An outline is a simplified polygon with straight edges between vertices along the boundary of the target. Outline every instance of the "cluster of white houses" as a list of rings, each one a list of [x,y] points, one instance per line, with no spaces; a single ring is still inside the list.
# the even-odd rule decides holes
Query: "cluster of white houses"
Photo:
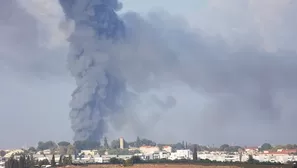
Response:
[[[232,162],[241,161],[243,162],[248,160],[250,154],[251,156],[261,162],[279,162],[284,163],[292,161],[297,161],[296,150],[283,150],[281,149],[275,152],[268,151],[260,152],[259,153],[258,148],[246,148],[241,154],[237,152],[231,154],[226,152],[218,151],[213,152],[207,151],[198,151],[198,159],[208,159],[214,161],[221,161],[223,162],[228,161]],[[143,146],[139,148],[129,148],[130,151],[137,150],[141,152],[134,155],[138,156],[143,160],[166,159],[171,160],[186,159],[190,160],[193,159],[193,155],[192,151],[188,149],[180,150],[173,152],[171,146],[165,146],[161,149],[156,146]],[[122,159],[126,160],[132,157],[133,155],[109,155],[107,152],[103,155],[99,155],[97,150],[82,150],[80,154],[78,154],[83,157],[76,157],[73,155],[71,156],[74,163],[105,163],[109,162],[111,158],[115,158]],[[36,160],[42,160],[47,159],[51,161],[53,155],[50,154],[50,150],[42,151],[42,155],[40,152],[33,155]],[[22,153],[22,150],[12,150],[5,155],[4,158],[8,158],[12,155],[17,156],[17,154]],[[61,155],[55,155],[55,159],[58,164]],[[85,155],[80,155],[82,153]]]
[[[160,148],[156,146],[143,146],[139,148],[129,148],[130,151],[137,150],[141,152],[133,155],[110,155],[106,151],[104,155],[100,155],[97,150],[82,150],[77,156],[73,155],[71,156],[74,163],[105,163],[109,162],[111,158],[116,158],[125,160],[129,159],[133,156],[138,156],[143,160],[167,159],[173,160],[180,159],[192,159],[193,157],[192,151],[188,149],[180,150],[175,151],[177,152],[172,152],[172,148],[169,146],[164,146],[161,151]],[[36,152],[38,153],[32,155],[34,159],[39,161],[47,159],[47,160],[51,161],[53,156],[50,150],[43,150],[45,151]],[[23,151],[23,150],[18,149],[20,150],[12,150],[7,153],[4,157],[5,159],[10,158],[13,154],[16,159],[20,158],[19,157],[21,153],[22,155]],[[58,163],[60,159],[60,155],[56,154],[55,157],[56,162]]]

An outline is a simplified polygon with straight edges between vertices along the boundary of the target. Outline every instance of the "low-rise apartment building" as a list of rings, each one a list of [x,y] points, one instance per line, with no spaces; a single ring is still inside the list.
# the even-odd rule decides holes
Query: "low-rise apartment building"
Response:
[[[157,146],[141,146],[139,149],[141,153],[146,154],[144,155],[151,154],[152,154],[156,152],[160,152],[160,148]]]
[[[172,152],[169,157],[168,159],[172,160],[181,159],[193,159],[193,152],[191,150],[187,149],[183,150],[177,150],[176,152]]]

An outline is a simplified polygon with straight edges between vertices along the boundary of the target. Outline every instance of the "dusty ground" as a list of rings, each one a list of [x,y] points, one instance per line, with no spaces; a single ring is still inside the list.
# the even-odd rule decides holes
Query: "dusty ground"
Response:
[[[208,166],[196,165],[178,164],[143,164],[139,165],[134,165],[131,167],[136,168],[237,168],[239,167],[233,166]],[[119,168],[124,166],[118,165],[90,165],[88,166],[72,166],[68,168]]]

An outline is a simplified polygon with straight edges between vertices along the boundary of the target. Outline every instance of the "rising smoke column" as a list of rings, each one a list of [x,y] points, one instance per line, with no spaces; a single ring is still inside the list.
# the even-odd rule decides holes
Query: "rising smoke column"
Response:
[[[204,32],[198,32],[180,23],[176,17],[164,17],[159,13],[150,14],[146,17],[141,17],[137,14],[126,14],[123,18],[127,35],[125,40],[130,39],[130,43],[124,42],[128,49],[117,51],[122,55],[120,76],[114,65],[114,61],[109,60],[115,55],[109,54],[111,43],[104,41],[99,41],[93,37],[94,27],[81,24],[90,22],[89,16],[95,13],[91,9],[84,13],[85,0],[74,1],[62,0],[63,6],[69,20],[75,20],[78,26],[76,30],[70,39],[72,47],[71,53],[77,54],[83,46],[85,52],[79,59],[69,56],[69,66],[74,75],[91,69],[94,75],[85,75],[83,79],[78,78],[79,88],[85,88],[74,95],[78,104],[72,106],[77,109],[91,101],[78,101],[78,97],[84,100],[84,95],[89,100],[94,97],[101,107],[108,107],[100,111],[100,116],[109,116],[109,112],[118,112],[119,103],[112,104],[93,94],[92,87],[87,88],[83,83],[92,84],[91,80],[97,79],[108,84],[103,85],[113,91],[105,90],[105,94],[109,96],[109,100],[114,100],[122,94],[124,85],[119,77],[123,76],[128,86],[133,88],[139,92],[144,92],[157,88],[158,93],[166,92],[166,88],[159,85],[164,83],[173,88],[171,92],[179,91],[171,96],[177,99],[177,107],[164,115],[163,111],[153,111],[151,104],[157,104],[166,108],[172,103],[163,104],[153,98],[153,102],[147,105],[137,104],[137,108],[128,109],[123,115],[130,114],[125,118],[115,113],[122,122],[117,128],[121,128],[124,123],[132,123],[131,131],[136,128],[135,134],[158,140],[163,137],[162,133],[166,132],[165,141],[171,140],[178,141],[181,136],[188,140],[201,143],[231,143],[236,139],[242,142],[263,142],[264,139],[274,143],[287,143],[296,140],[296,136],[293,134],[297,108],[296,104],[297,86],[296,74],[297,70],[297,60],[296,52],[285,52],[281,50],[286,48],[296,49],[293,36],[297,34],[294,19],[296,14],[296,3],[287,4],[283,14],[266,15],[266,5],[255,5],[260,13],[264,12],[262,17],[247,8],[243,0],[242,4],[236,5],[234,0],[225,1],[219,5],[222,10],[210,10],[211,16],[200,14],[206,21],[202,26],[206,23],[212,24],[208,27],[215,28],[214,34],[221,32],[224,39],[209,36]],[[34,16],[35,20],[22,11],[15,10],[10,20],[1,21],[1,51],[7,52],[1,55],[0,63],[4,67],[8,65],[20,73],[20,66],[28,65],[31,69],[33,64],[44,69],[44,75],[63,66],[57,65],[63,61],[63,55],[38,49],[38,31],[36,22],[46,28],[39,32],[60,37],[60,33],[56,33],[60,22],[64,17],[64,12],[54,5],[48,9],[48,2],[55,3],[59,0],[29,0],[20,2]],[[81,125],[73,124],[76,129],[84,127],[85,136],[81,133],[75,133],[84,139],[91,136],[94,132],[96,126],[81,126],[89,121],[93,121],[95,117],[87,117],[86,110],[79,113],[78,118],[82,119]],[[273,38],[264,38],[264,40],[275,44],[280,51],[271,54],[260,47],[263,35],[258,28],[263,26],[266,33]],[[148,124],[131,120],[136,114],[151,113],[156,114],[146,120]],[[6,95],[14,95],[9,90],[11,83],[7,83],[12,76],[11,71],[1,71],[7,86],[3,91],[8,91]],[[4,6],[1,0],[1,18],[4,18],[13,11],[5,2]],[[96,51],[96,56],[90,57],[90,52],[95,48],[107,55],[107,61],[103,61],[103,55]],[[254,23],[253,18],[268,18],[267,22]],[[230,34],[230,42],[234,41],[238,44],[229,48],[226,39]],[[152,131],[152,124],[156,119],[156,115],[161,121],[154,126],[158,131]],[[273,16],[280,16],[283,23],[276,27],[278,20]],[[91,67],[87,63],[96,58],[96,65]],[[94,71],[107,72],[108,77]],[[139,115],[139,119],[147,119],[147,115]],[[49,40],[47,36],[42,38],[41,42]],[[9,111],[19,111],[8,106]],[[31,70],[34,72],[40,72],[40,68]],[[253,133],[253,139],[250,138],[249,132]],[[262,0],[269,3],[273,0]],[[8,101],[5,95],[3,102]],[[213,20],[212,15],[219,18]],[[113,122],[118,121],[112,116]],[[227,9],[220,5],[226,5]],[[287,1],[276,1],[283,3]],[[71,113],[76,114],[78,110]],[[180,85],[184,87],[174,87]]]
[[[68,59],[69,68],[71,73],[75,78],[77,84],[77,88],[73,93],[70,105],[72,110],[71,109],[70,115],[72,127],[75,133],[74,140],[90,140],[97,141],[101,139],[106,129],[106,117],[113,113],[117,112],[121,109],[120,106],[119,99],[124,90],[124,83],[119,77],[115,77],[116,72],[116,68],[112,66],[112,57],[110,52],[114,42],[121,38],[124,33],[124,24],[118,17],[115,11],[121,7],[117,0],[60,0],[60,3],[68,20],[74,20],[75,27],[73,32],[69,38],[70,48]]]

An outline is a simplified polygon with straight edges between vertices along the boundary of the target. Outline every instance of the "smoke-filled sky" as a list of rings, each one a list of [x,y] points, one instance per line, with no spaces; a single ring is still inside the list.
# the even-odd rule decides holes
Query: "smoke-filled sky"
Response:
[[[265,142],[270,142],[274,144],[296,142],[295,127],[297,79],[296,81],[297,65],[296,45],[297,27],[295,20],[297,16],[297,3],[293,0],[210,0],[206,1],[188,0],[179,1],[159,0],[155,2],[146,0],[141,3],[137,0],[122,0],[123,8],[120,13],[128,27],[129,43],[116,47],[119,60],[118,65],[130,87],[141,93],[134,106],[127,107],[126,113],[115,117],[112,121],[108,136],[110,139],[121,136],[131,139],[138,135],[162,142],[172,143],[183,140],[201,144],[216,144],[229,143],[255,145]],[[66,57],[68,50],[67,38],[72,28],[64,21],[63,12],[57,0],[1,0],[0,5],[0,73],[2,77],[0,91],[0,125],[1,129],[0,148],[15,147],[35,144],[40,140],[71,140],[73,136],[69,120],[69,104],[75,83],[66,66]],[[171,97],[167,104],[158,100],[167,96]],[[137,11],[126,15],[127,11]],[[173,108],[167,109],[172,104]]]

